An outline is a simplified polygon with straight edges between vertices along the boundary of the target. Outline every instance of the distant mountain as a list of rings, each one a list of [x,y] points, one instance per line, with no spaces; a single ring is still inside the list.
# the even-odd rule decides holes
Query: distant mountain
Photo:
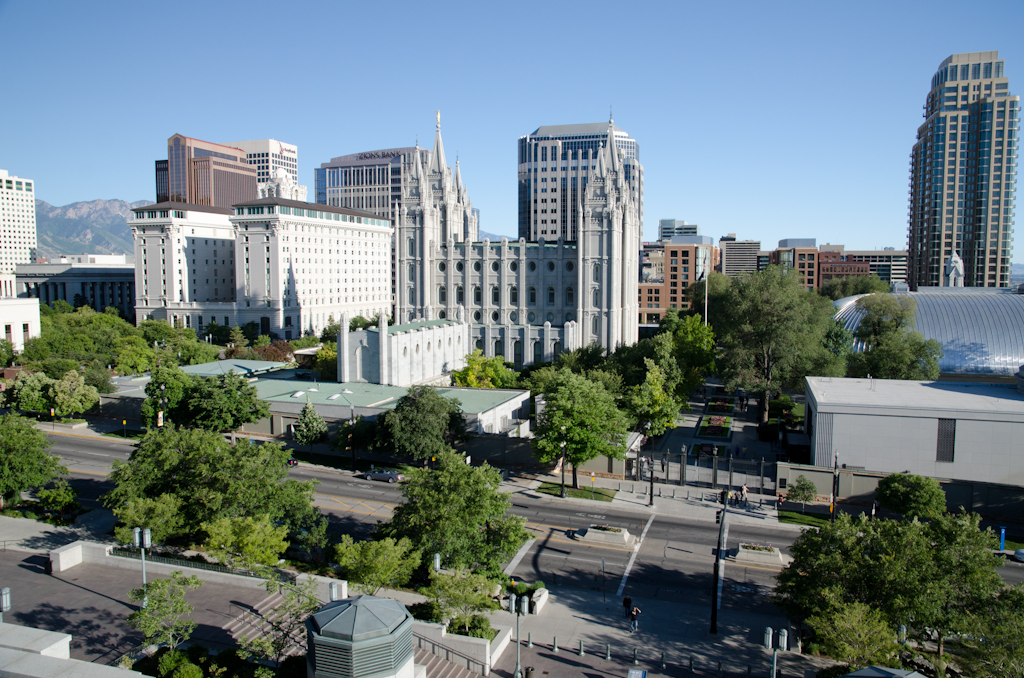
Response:
[[[480,240],[488,239],[493,242],[500,241],[503,237],[507,237],[510,241],[514,241],[518,239],[518,236],[496,234],[481,230],[478,231],[478,236]]]
[[[99,254],[133,253],[133,240],[126,220],[132,208],[153,204],[147,200],[130,202],[115,199],[78,202],[58,207],[36,199],[37,250],[40,257],[51,258],[62,254],[90,253]]]

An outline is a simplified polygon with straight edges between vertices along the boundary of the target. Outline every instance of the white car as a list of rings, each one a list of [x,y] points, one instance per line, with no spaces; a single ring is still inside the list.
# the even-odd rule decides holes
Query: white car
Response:
[[[1014,552],[1014,558],[1019,562],[1024,562],[1024,549],[1019,549]]]

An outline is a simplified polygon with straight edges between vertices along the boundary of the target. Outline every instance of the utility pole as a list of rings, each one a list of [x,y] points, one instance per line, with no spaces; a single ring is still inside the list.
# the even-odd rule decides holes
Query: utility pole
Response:
[[[561,448],[562,453],[561,466],[561,486],[560,497],[565,499],[566,495],[565,476],[566,454],[566,446],[565,433],[566,427],[562,425],[561,430],[562,435]]]
[[[143,589],[146,589],[145,552],[147,548],[151,548],[151,532],[149,528],[143,529],[136,527],[133,530],[133,540],[136,548],[140,548],[141,554],[142,575]],[[144,608],[148,607],[148,594],[143,598],[142,607]]]
[[[720,605],[719,594],[719,581],[722,576],[723,556],[727,539],[727,525],[728,505],[726,500],[723,499],[720,514],[720,527],[716,557],[713,568],[711,621],[709,632],[713,635],[718,634],[718,610]]]
[[[831,517],[830,521],[834,524],[835,520],[838,500],[839,483],[838,454],[836,451],[835,460],[832,492],[830,506]]]

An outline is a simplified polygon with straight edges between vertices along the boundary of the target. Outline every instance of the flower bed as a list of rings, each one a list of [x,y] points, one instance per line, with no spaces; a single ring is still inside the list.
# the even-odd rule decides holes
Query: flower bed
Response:
[[[735,405],[735,400],[731,398],[718,397],[716,396],[708,403],[708,412],[725,413],[732,413]]]
[[[621,528],[613,527],[606,525],[592,525],[591,529],[607,532],[619,533],[623,532]]]
[[[731,432],[731,417],[725,416],[719,416],[706,416],[702,422],[699,435],[703,437],[709,437],[728,438]]]

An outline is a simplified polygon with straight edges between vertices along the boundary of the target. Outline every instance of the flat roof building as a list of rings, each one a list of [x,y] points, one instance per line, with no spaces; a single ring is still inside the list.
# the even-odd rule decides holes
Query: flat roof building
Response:
[[[0,273],[13,273],[17,265],[35,261],[37,242],[35,206],[34,181],[9,174],[7,170],[0,169]]]
[[[168,141],[168,157],[166,161],[156,160],[156,203],[172,202],[224,208],[256,198],[257,180],[260,165],[250,165],[246,152],[241,149],[175,134]]]
[[[660,219],[658,227],[658,240],[664,240],[676,236],[692,236],[699,235],[700,231],[699,226],[695,224],[688,224],[685,220],[667,219]]]
[[[125,318],[131,321],[135,315],[135,264],[127,262],[128,255],[86,255],[62,256],[58,262],[22,264],[15,270],[17,296],[25,298],[32,297],[52,307],[55,301],[62,300],[75,307],[88,306],[101,313],[108,307],[117,308]]]
[[[299,181],[297,153],[297,146],[273,139],[263,139],[246,141],[226,142],[225,146],[242,150],[245,154],[246,163],[254,167],[257,174],[256,180],[258,187],[272,180],[279,169],[288,175],[294,184],[298,185]]]
[[[757,272],[761,245],[760,241],[750,240],[737,240],[736,234],[731,233],[719,239],[719,248],[721,252],[721,271],[727,276],[734,277],[743,273]]]

